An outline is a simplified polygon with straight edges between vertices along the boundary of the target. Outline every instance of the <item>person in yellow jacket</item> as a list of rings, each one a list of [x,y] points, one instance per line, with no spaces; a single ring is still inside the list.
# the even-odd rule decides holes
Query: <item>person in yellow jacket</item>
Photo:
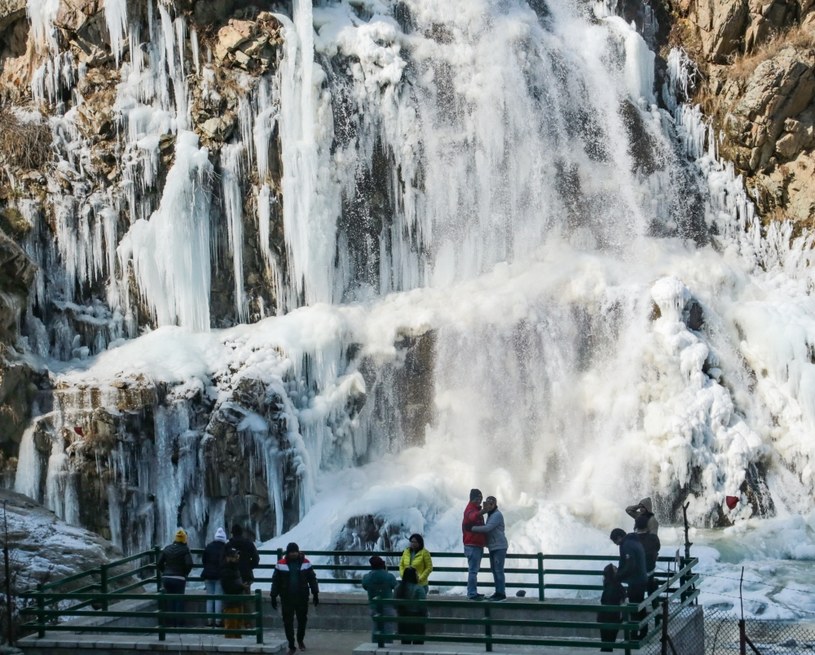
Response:
[[[415,568],[418,578],[418,584],[427,590],[429,585],[429,576],[433,569],[431,556],[428,550],[425,549],[423,537],[418,534],[412,534],[409,538],[410,546],[403,551],[400,563],[400,577],[404,577],[404,573],[407,568]]]

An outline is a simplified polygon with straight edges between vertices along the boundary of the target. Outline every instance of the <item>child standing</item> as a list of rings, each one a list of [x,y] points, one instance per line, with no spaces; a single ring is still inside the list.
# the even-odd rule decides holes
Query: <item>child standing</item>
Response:
[[[601,597],[601,605],[621,605],[625,599],[625,590],[622,584],[616,580],[617,567],[612,564],[608,564],[603,571],[603,589]],[[617,612],[601,611],[597,613],[597,623],[619,623],[622,618],[622,612]],[[600,636],[602,642],[615,642],[619,628],[600,628]],[[608,647],[602,647],[600,652],[612,652],[614,648]]]

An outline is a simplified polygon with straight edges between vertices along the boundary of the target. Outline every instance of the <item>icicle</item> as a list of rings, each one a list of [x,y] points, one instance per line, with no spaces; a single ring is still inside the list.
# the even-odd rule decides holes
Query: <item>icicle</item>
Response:
[[[235,288],[235,305],[236,315],[239,322],[245,322],[247,315],[247,306],[244,285],[243,260],[243,214],[241,181],[242,177],[242,163],[244,152],[244,144],[229,144],[224,146],[221,153],[222,163],[222,174],[221,181],[224,209],[227,221],[229,247],[232,254],[233,273]]]
[[[104,8],[106,22],[110,39],[111,48],[117,67],[120,65],[124,37],[128,30],[127,0],[106,0]]]

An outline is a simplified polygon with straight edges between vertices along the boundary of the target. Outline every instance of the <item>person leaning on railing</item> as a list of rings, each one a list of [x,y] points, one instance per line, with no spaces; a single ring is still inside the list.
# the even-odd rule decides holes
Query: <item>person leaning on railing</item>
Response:
[[[161,575],[162,586],[165,593],[170,594],[184,594],[185,592],[187,578],[193,566],[193,560],[187,542],[187,533],[180,527],[176,533],[173,543],[163,549],[157,561],[157,568]],[[169,600],[166,604],[167,612],[178,613],[184,612],[184,603],[183,599]],[[168,617],[166,625],[170,627],[177,627],[183,625],[183,619],[178,614]]]
[[[415,533],[409,536],[409,547],[404,550],[400,562],[400,576],[403,580],[406,568],[413,568],[418,576],[418,584],[422,586],[426,592],[429,586],[429,576],[433,569],[431,554],[425,547],[423,538],[419,533]]]
[[[425,600],[427,595],[424,587],[420,585],[416,569],[409,567],[404,570],[401,581],[396,589],[395,597],[400,600],[406,600],[421,601]],[[400,623],[398,625],[398,632],[403,635],[412,635],[413,639],[402,638],[401,644],[423,644],[426,628],[424,623]],[[401,604],[397,606],[397,616],[402,617],[427,617],[426,605],[421,602]]]
[[[393,590],[398,584],[395,576],[387,571],[386,563],[381,557],[374,555],[369,560],[371,569],[362,579],[362,586],[366,591],[368,595],[370,611],[372,618],[379,614],[380,610],[384,616],[392,617],[396,615],[396,611],[392,604],[385,601],[393,599]],[[383,623],[378,626],[373,620],[372,629],[372,641],[377,641],[375,635],[377,631],[392,633],[394,626],[391,622]]]

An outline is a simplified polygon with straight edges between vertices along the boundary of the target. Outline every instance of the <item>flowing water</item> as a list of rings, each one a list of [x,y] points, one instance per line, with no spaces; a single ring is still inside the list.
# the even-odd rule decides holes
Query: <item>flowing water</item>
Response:
[[[716,156],[715,139],[696,108],[684,104],[693,68],[681,51],[671,52],[664,81],[656,89],[653,55],[643,37],[601,3],[564,0],[426,0],[294,1],[292,16],[278,15],[284,39],[279,70],[245,91],[239,126],[216,160],[191,129],[189,76],[206,92],[214,71],[184,19],[151,4],[145,23],[129,22],[124,0],[109,4],[107,23],[121,77],[116,99],[124,183],[116,190],[55,199],[60,230],[56,247],[29,243],[29,252],[55,274],[39,279],[26,327],[30,351],[45,354],[63,386],[108,386],[115,378],[148,379],[173,388],[136,430],[153,436],[150,444],[122,447],[107,499],[112,523],[140,526],[127,545],[134,548],[169,538],[179,520],[205,539],[224,517],[224,495],[211,493],[200,455],[214,428],[201,412],[229,413],[246,446],[247,467],[263,471],[274,516],[271,535],[295,527],[317,547],[330,546],[351,517],[380,516],[394,532],[422,530],[441,548],[457,548],[459,506],[473,485],[497,495],[511,520],[511,547],[524,552],[608,550],[607,531],[628,520],[619,508],[650,494],[665,522],[679,523],[683,502],[694,525],[763,532],[771,515],[811,545],[815,403],[815,330],[810,239],[793,239],[790,225],[761,228],[739,180]],[[57,109],[54,131],[68,168],[80,170],[84,145],[58,101],[82,74],[54,44],[44,9],[33,27],[49,56],[34,94]],[[70,461],[56,443],[46,463],[32,446],[33,429],[23,439],[16,489],[42,498],[64,517],[78,521],[70,490]],[[217,330],[209,298],[223,268],[230,275],[232,328]],[[86,418],[90,405],[66,395],[47,419],[55,435]],[[266,384],[268,413],[248,410],[229,395],[250,378]],[[249,288],[243,254],[251,238],[262,260],[265,294]],[[50,299],[86,318],[93,341],[43,310]],[[282,210],[268,182],[273,134],[280,135]],[[812,547],[793,552],[740,550],[738,558],[810,560]],[[175,134],[173,164],[163,183],[156,175],[163,135]],[[271,224],[280,212],[286,252],[270,249]],[[733,513],[722,508],[725,494],[741,497]],[[132,493],[124,487],[148,487],[156,503]],[[668,531],[666,544],[680,543],[679,533]],[[159,328],[135,340],[145,324]],[[119,235],[115,215],[128,217]]]

